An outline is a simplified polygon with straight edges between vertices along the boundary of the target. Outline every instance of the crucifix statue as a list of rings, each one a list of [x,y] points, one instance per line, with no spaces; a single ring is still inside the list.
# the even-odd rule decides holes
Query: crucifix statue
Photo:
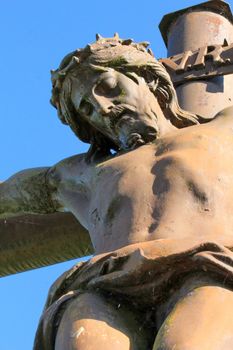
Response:
[[[8,250],[3,251],[1,271],[3,275],[94,252],[94,256],[89,261],[79,263],[61,276],[51,287],[36,335],[34,350],[85,350],[89,349],[156,350],[233,349],[233,235],[233,165],[231,152],[233,147],[233,112],[230,84],[233,62],[231,39],[232,33],[232,16],[226,3],[215,0],[164,17],[161,23],[161,30],[167,43],[169,58],[156,60],[147,42],[137,43],[130,39],[121,39],[117,34],[112,38],[104,38],[98,35],[94,43],[65,56],[58,69],[52,72],[52,102],[62,122],[70,127],[80,140],[90,144],[89,152],[65,159],[51,167],[26,170],[16,174],[0,185],[1,242],[6,246],[10,239],[18,241],[17,234],[32,248],[20,254],[13,248],[12,259]],[[186,30],[193,34],[193,28],[202,22],[211,23],[214,33],[194,34],[196,42],[190,46],[179,36]],[[42,222],[39,233],[34,229],[28,230],[27,219]],[[17,217],[22,217],[22,225],[17,224]],[[50,243],[43,246],[42,236]],[[88,230],[92,246],[86,235]]]

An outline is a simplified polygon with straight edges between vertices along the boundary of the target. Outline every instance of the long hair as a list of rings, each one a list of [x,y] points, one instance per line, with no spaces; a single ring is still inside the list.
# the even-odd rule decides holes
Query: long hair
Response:
[[[87,156],[89,157],[97,152],[103,154],[109,154],[111,149],[117,151],[118,147],[107,136],[103,134],[85,120],[74,107],[71,100],[72,78],[79,75],[79,71],[95,69],[113,68],[118,71],[128,76],[133,73],[144,78],[149,88],[156,98],[165,116],[175,127],[180,128],[198,124],[198,116],[189,112],[185,111],[179,106],[175,89],[168,73],[163,65],[155,59],[150,49],[146,50],[148,42],[136,43],[130,39],[122,40],[117,34],[112,38],[103,38],[97,35],[97,41],[93,44],[86,47],[70,53],[63,59],[58,69],[51,72],[53,85],[51,103],[57,109],[58,115],[62,122],[70,126],[73,131],[81,141],[92,144]]]

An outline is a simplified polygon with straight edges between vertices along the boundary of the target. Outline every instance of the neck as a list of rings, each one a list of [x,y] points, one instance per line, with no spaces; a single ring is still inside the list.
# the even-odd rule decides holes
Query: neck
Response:
[[[170,120],[169,120],[165,118],[163,113],[161,109],[157,112],[157,122],[159,133],[159,137],[162,137],[171,132],[178,129],[175,126],[171,124]]]

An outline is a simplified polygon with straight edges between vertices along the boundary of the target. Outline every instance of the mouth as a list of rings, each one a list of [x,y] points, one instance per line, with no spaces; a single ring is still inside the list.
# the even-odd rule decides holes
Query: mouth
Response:
[[[130,149],[132,150],[141,146],[152,142],[156,140],[158,136],[158,131],[156,126],[149,126],[142,122],[135,121],[135,119],[131,116],[126,115],[122,115],[120,119],[117,124],[119,138],[121,142],[122,148],[126,149]]]
[[[148,143],[152,142],[156,140],[158,136],[158,132],[155,127],[148,126],[141,124],[137,124],[133,118],[127,115],[123,115],[120,119],[117,124],[117,131],[121,145],[122,150],[123,149],[130,149],[132,150],[141,146]]]
[[[153,132],[155,133],[149,133],[145,135],[142,135],[138,133],[131,133],[128,138],[126,144],[127,144],[127,148],[132,149],[138,148],[139,147],[145,144],[155,141],[157,137],[157,133]]]
[[[127,144],[127,148],[134,149],[141,146],[145,144],[145,142],[142,138],[142,136],[138,133],[131,133],[126,143]]]

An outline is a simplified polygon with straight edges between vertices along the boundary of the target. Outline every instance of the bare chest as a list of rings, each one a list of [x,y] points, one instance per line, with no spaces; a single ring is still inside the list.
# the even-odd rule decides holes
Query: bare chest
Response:
[[[233,195],[233,164],[230,149],[233,144],[231,138],[226,142],[226,137],[220,140],[208,135],[198,133],[188,137],[184,136],[170,140],[166,139],[156,144],[146,145],[134,151],[123,154],[98,164],[88,169],[80,182],[80,176],[73,177],[73,184],[72,191],[67,191],[69,181],[64,181],[63,197],[66,203],[67,208],[72,211],[80,221],[90,232],[94,246],[98,252],[114,249],[132,243],[146,240],[179,236],[195,235],[197,231],[212,232],[213,227],[224,230],[224,225],[229,231],[229,225],[233,227],[230,213],[233,209],[232,199]],[[228,219],[218,222],[218,218],[223,215]]]

